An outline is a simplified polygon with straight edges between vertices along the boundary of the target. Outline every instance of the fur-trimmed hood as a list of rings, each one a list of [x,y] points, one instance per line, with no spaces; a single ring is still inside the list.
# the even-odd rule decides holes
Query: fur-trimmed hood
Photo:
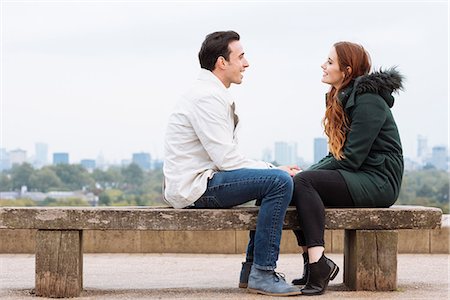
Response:
[[[381,69],[370,74],[362,76],[357,78],[353,86],[353,91],[357,94],[355,95],[366,93],[373,93],[378,94],[385,100],[389,107],[392,107],[394,103],[394,98],[392,94],[399,91],[403,89],[403,84],[404,76],[400,74],[395,67],[393,67],[386,70]]]

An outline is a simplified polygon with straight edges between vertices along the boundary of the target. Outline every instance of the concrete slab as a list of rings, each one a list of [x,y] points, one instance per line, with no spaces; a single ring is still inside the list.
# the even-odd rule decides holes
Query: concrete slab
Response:
[[[84,254],[84,290],[80,299],[276,299],[278,298],[251,294],[237,287],[240,268],[244,256],[236,254],[227,255],[213,254]],[[319,299],[449,299],[449,270],[450,254],[400,254],[398,258],[398,290],[393,292],[361,292],[347,291],[342,283],[342,273],[343,258],[342,254],[328,254],[342,269],[336,279],[330,283],[329,290]],[[34,255],[26,254],[0,254],[0,299],[36,299],[30,291],[34,288]],[[285,273],[287,280],[291,280],[300,274],[302,263],[301,256],[294,254],[281,254],[277,271]]]

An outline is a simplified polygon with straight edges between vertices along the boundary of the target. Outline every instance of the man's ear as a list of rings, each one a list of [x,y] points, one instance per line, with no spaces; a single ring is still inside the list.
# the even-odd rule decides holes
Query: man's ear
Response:
[[[217,68],[221,69],[225,69],[227,65],[227,61],[226,60],[223,56],[219,56],[217,59],[215,66]]]

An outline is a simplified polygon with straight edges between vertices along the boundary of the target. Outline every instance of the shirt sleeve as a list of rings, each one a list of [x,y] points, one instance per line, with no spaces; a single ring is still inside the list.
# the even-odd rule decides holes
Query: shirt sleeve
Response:
[[[216,96],[202,98],[197,101],[194,107],[191,118],[191,123],[199,139],[207,153],[218,169],[223,171],[244,168],[249,168],[264,169],[274,167],[266,162],[247,159],[239,150],[238,145],[234,138],[234,121],[231,115],[231,108],[228,102]]]

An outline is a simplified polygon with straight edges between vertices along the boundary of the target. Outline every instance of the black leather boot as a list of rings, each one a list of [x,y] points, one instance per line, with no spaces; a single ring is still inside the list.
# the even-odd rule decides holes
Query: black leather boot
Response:
[[[294,279],[292,282],[292,284],[297,286],[300,285],[304,285],[308,282],[307,281],[309,273],[309,260],[307,252],[302,254],[304,262],[303,270],[303,274],[301,278]]]
[[[334,279],[338,273],[339,269],[337,265],[331,260],[325,257],[323,253],[318,262],[309,264],[309,275],[308,280],[305,286],[302,290],[302,295],[319,295],[324,293],[328,285],[329,281]]]
[[[242,266],[240,275],[239,284],[239,288],[247,288],[248,284],[248,280],[251,269],[253,262],[242,262]]]

